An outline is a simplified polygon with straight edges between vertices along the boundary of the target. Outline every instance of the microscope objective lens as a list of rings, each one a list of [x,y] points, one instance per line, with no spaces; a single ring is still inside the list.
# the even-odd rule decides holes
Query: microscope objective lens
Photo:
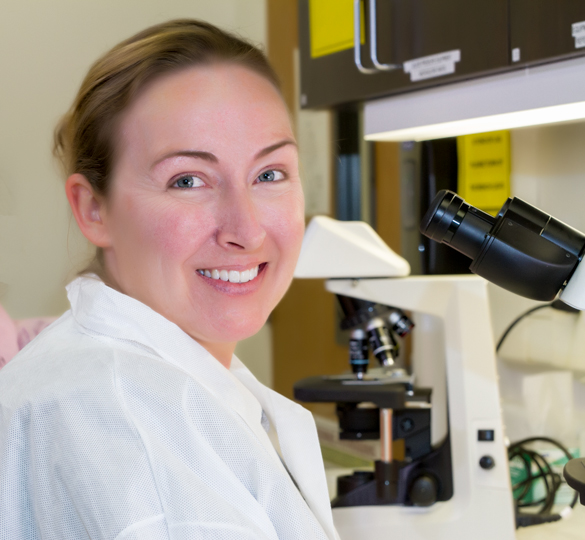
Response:
[[[354,329],[351,333],[349,344],[349,359],[352,371],[358,379],[363,379],[363,374],[367,372],[369,362],[368,353],[368,342],[366,334],[362,329]]]

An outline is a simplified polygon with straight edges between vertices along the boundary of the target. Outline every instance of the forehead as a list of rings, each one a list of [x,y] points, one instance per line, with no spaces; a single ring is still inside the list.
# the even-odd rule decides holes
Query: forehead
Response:
[[[120,134],[122,150],[140,145],[154,151],[173,151],[176,145],[202,145],[211,151],[231,143],[269,145],[276,138],[293,137],[287,110],[281,97],[271,82],[247,68],[229,64],[218,64],[209,66],[189,68],[156,79],[145,88],[121,117]]]

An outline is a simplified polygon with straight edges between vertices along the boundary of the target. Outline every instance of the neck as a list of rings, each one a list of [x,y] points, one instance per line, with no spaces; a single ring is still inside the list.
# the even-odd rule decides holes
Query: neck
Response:
[[[194,339],[225,367],[229,370],[232,358],[235,350],[236,342],[229,343],[219,342],[208,342],[197,339],[191,336]],[[100,263],[91,268],[106,285],[124,294],[128,294],[119,284],[112,269],[115,268],[110,251],[104,250],[103,255],[105,264]],[[132,296],[146,305],[149,304],[138,297]],[[166,315],[159,311],[164,317]],[[173,322],[171,318],[166,317]],[[183,330],[188,333],[184,327]]]
[[[232,357],[234,353],[235,349],[236,343],[220,343],[206,342],[199,340],[197,340],[199,344],[203,347],[226,368],[229,369],[231,364]]]

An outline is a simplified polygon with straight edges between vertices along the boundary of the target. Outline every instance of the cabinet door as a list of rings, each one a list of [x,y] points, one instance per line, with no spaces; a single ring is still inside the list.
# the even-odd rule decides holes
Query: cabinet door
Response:
[[[513,63],[534,63],[585,54],[585,0],[510,0],[510,29],[511,59]]]
[[[377,0],[376,9],[378,57],[380,62],[402,64],[407,61],[450,51],[460,51],[460,61],[456,62],[454,72],[441,76],[412,81],[410,74],[401,69],[365,74],[359,72],[354,62],[353,44],[347,41],[347,21],[353,21],[353,0],[299,0],[299,12],[301,80],[301,105],[305,107],[329,106],[427,87],[485,74],[507,68],[509,63],[508,20],[508,0]],[[318,8],[328,4],[331,20],[344,20],[346,24],[345,49],[325,54],[327,47],[314,49],[321,35],[319,31],[321,22],[327,19]],[[366,67],[373,67],[369,57],[369,0],[362,2],[364,12],[364,39],[361,49],[361,56]]]

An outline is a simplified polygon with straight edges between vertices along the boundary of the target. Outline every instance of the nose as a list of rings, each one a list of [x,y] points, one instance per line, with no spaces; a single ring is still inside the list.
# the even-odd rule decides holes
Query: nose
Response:
[[[240,250],[253,251],[260,248],[266,236],[266,232],[259,218],[258,210],[250,193],[246,190],[240,190],[232,189],[223,194],[221,203],[218,209],[217,223],[218,227],[217,234],[217,243],[222,247],[232,250]]]

